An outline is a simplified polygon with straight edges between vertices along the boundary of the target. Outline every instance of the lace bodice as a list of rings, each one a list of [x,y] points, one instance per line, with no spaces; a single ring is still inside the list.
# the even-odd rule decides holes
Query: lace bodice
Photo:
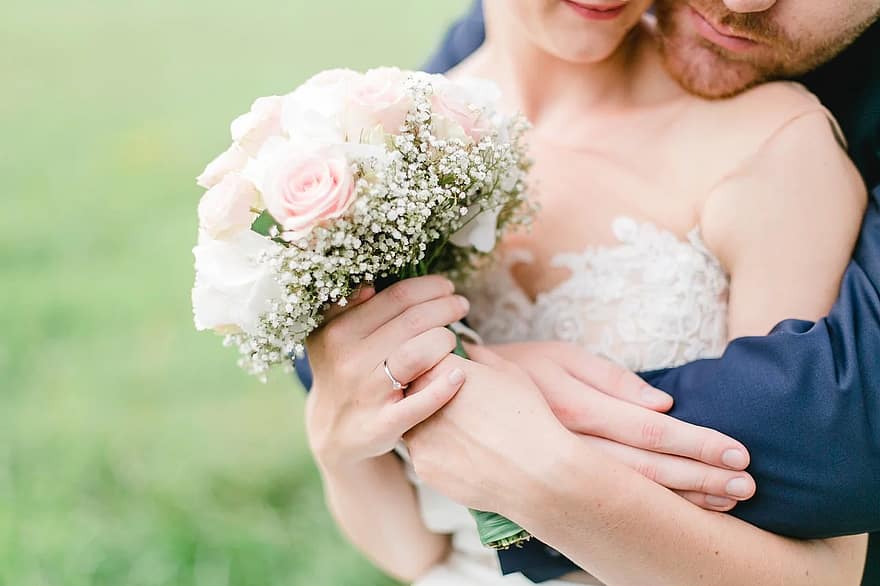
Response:
[[[553,266],[569,269],[571,274],[565,281],[532,301],[514,280],[510,269],[517,263],[533,261],[526,251],[510,251],[496,264],[476,277],[464,291],[471,302],[469,322],[488,344],[543,340],[556,340],[574,343],[635,371],[642,371],[675,366],[697,359],[720,356],[726,343],[727,296],[729,280],[719,262],[704,245],[698,227],[691,231],[685,241],[651,223],[620,216],[611,226],[618,244],[591,247],[582,252],[558,254],[553,258]]]

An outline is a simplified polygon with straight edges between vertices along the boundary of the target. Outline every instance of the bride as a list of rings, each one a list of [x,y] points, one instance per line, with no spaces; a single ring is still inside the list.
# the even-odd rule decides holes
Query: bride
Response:
[[[816,320],[830,309],[857,235],[866,199],[864,185],[846,156],[831,116],[806,89],[792,83],[770,83],[726,100],[709,101],[687,93],[668,75],[645,13],[651,0],[630,0],[600,12],[568,0],[486,0],[487,39],[483,46],[449,75],[487,78],[499,84],[508,109],[521,111],[531,120],[532,182],[542,208],[531,231],[509,237],[499,248],[500,261],[466,287],[467,300],[436,276],[399,284],[379,295],[364,290],[346,311],[336,311],[308,343],[316,383],[306,405],[309,439],[324,480],[329,507],[350,539],[386,572],[421,586],[484,586],[531,583],[520,574],[502,577],[495,554],[480,547],[475,525],[464,507],[435,492],[415,475],[404,448],[391,452],[406,432],[447,404],[463,384],[480,385],[482,375],[462,363],[446,375],[418,381],[410,393],[392,388],[379,363],[403,383],[413,382],[446,356],[455,342],[442,326],[465,316],[492,349],[513,361],[528,361],[511,343],[553,340],[576,344],[638,372],[720,355],[729,339],[764,334],[785,317]],[[588,569],[609,584],[669,583],[673,571],[679,583],[698,583],[713,575],[733,584],[779,583],[858,584],[866,553],[864,535],[805,544],[783,539],[731,518],[697,508],[656,485],[632,481],[633,491],[643,490],[649,515],[679,515],[675,534],[652,533],[663,526],[646,517],[610,519],[608,524],[650,534],[603,545]],[[677,561],[630,547],[645,541],[677,543]],[[548,585],[603,583],[586,572],[576,572]],[[547,405],[521,405],[524,412],[546,418]],[[723,512],[735,503],[716,499],[705,507]],[[525,395],[508,389],[511,402]],[[571,544],[549,544],[567,552]]]

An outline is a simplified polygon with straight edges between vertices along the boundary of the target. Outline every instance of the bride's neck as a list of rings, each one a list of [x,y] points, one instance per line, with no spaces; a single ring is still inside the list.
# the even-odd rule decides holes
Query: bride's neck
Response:
[[[558,118],[568,112],[581,113],[586,109],[611,112],[656,104],[678,96],[680,91],[664,72],[648,31],[642,26],[636,27],[611,56],[595,63],[575,63],[561,59],[522,38],[512,26],[496,26],[487,18],[486,40],[482,48],[484,63],[491,64],[493,75],[503,86],[513,106],[525,114],[537,126],[547,117]]]

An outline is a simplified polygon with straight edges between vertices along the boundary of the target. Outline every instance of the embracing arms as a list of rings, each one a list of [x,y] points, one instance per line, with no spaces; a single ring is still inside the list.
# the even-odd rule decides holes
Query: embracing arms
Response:
[[[864,564],[865,537],[857,537],[808,543],[771,534],[733,518],[697,509],[597,451],[581,438],[568,442],[549,425],[530,429],[526,420],[516,426],[524,436],[545,438],[555,449],[542,452],[533,466],[516,466],[502,485],[523,488],[516,498],[498,498],[499,510],[607,583],[750,583],[857,584]],[[829,139],[826,119],[807,115],[778,133],[756,160],[719,187],[708,206],[706,237],[725,243],[745,233],[747,239],[721,254],[731,274],[731,331],[756,334],[788,314],[813,319],[827,311],[849,255],[863,205],[864,190],[850,165]],[[810,461],[812,455],[799,450],[800,438],[795,436],[804,424],[829,432],[820,422],[829,416],[827,409],[805,414],[805,421],[792,420],[790,411],[779,421],[776,405],[763,402],[748,383],[775,372],[758,370],[752,362],[728,366],[738,378],[725,381],[750,400],[732,401],[711,375],[690,388],[693,397],[713,396],[714,408],[705,410],[703,423],[715,428],[714,419],[735,411],[737,427],[720,430],[736,436],[747,426],[775,442],[766,453],[750,445],[754,459],[778,459],[780,450],[798,453],[797,463],[811,475],[826,477],[827,472]],[[491,497],[480,489],[482,478],[475,479],[472,486],[458,486],[445,480],[463,476],[455,473],[454,445],[445,445],[446,461],[430,456],[440,438],[454,430],[459,436],[472,426],[464,422],[476,406],[464,402],[486,400],[490,381],[472,393],[469,389],[480,382],[480,373],[468,371],[468,384],[440,414],[408,433],[416,468],[430,482],[471,506],[489,506]],[[810,362],[786,361],[788,380],[773,381],[788,388],[812,377]],[[484,448],[493,470],[506,469],[515,457],[501,441]],[[786,470],[788,481],[779,498],[799,499],[798,468]],[[484,444],[497,434],[485,427],[492,418],[482,418],[484,428],[473,443]],[[805,510],[789,505],[790,523],[803,524]],[[779,346],[764,358],[768,365],[789,349]],[[772,201],[789,193],[801,195],[801,201]],[[859,423],[871,414],[849,412]],[[711,224],[720,213],[728,216],[725,223]],[[742,210],[744,224],[731,213]],[[752,231],[753,224],[771,229]],[[800,294],[801,289],[812,289],[814,294]],[[692,396],[680,396],[678,401],[688,402]],[[770,217],[764,225],[756,217]],[[838,489],[842,501],[848,492]],[[731,225],[734,232],[722,234]]]

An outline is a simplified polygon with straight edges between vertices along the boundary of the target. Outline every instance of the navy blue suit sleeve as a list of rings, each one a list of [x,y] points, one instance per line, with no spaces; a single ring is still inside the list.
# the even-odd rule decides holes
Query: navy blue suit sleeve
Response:
[[[453,24],[447,32],[440,46],[423,68],[427,73],[444,73],[458,64],[477,49],[483,43],[485,36],[481,0],[475,0],[467,14]]]
[[[759,489],[754,499],[738,505],[731,514],[772,532],[799,538],[818,538],[880,530],[880,292],[880,212],[878,206],[879,188],[866,215],[857,250],[842,282],[841,295],[828,317],[818,322],[786,321],[777,326],[769,336],[732,341],[722,358],[697,362],[675,369],[643,375],[648,381],[675,396],[675,406],[671,414],[679,419],[718,430],[743,442],[752,454],[751,471]]]

